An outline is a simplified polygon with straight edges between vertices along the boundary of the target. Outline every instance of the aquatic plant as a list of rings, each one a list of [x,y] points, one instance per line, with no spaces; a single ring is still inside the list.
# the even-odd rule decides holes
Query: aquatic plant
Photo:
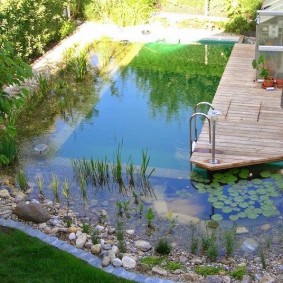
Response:
[[[115,162],[112,167],[112,173],[114,181],[118,184],[119,188],[119,192],[122,192],[125,187],[124,185],[123,178],[123,170],[121,154],[121,150],[122,144],[119,144],[117,150],[115,154]]]
[[[84,176],[82,174],[80,180],[80,184],[81,194],[82,198],[85,211],[86,212],[87,201],[88,199],[86,185],[86,181]]]
[[[90,234],[91,227],[90,224],[86,223],[83,223],[82,226],[82,232],[88,234]]]
[[[63,183],[62,192],[62,193],[66,200],[67,207],[67,211],[69,211],[70,194],[69,183],[69,182],[66,178]]]
[[[198,250],[199,244],[199,235],[197,233],[197,228],[195,224],[191,223],[189,227],[190,229],[190,250],[192,254],[196,254]]]
[[[153,226],[152,222],[155,216],[153,212],[152,208],[148,208],[146,215],[147,225],[148,228],[153,228]]]
[[[43,183],[43,179],[41,175],[37,175],[36,178],[37,185],[39,192],[40,196],[44,197],[42,196],[44,196],[44,192],[43,187],[44,187]]]
[[[264,171],[259,174],[268,178],[264,179],[255,178],[252,173],[246,168],[240,169],[233,169],[226,172],[218,172],[213,174],[213,178],[209,184],[201,177],[197,177],[197,173],[194,174],[194,179],[202,181],[200,182],[193,181],[193,186],[197,189],[199,193],[209,193],[208,201],[211,202],[212,206],[222,212],[214,214],[211,218],[216,221],[222,220],[224,214],[228,214],[228,218],[232,221],[236,221],[243,218],[255,219],[261,215],[268,217],[279,215],[279,212],[277,208],[273,203],[272,198],[280,195],[283,179],[281,174],[272,174]]]
[[[116,227],[116,235],[118,242],[118,246],[119,250],[121,253],[125,253],[127,251],[125,243],[124,230],[124,222],[121,220],[117,220]]]
[[[262,267],[265,271],[267,266],[266,263],[266,257],[264,251],[262,247],[260,247],[259,252],[259,254],[262,266]]]
[[[142,201],[139,205],[139,217],[141,220],[142,216],[144,209],[144,205]]]
[[[201,236],[201,245],[203,254],[205,254],[211,261],[215,261],[217,259],[219,252],[218,253],[217,236],[217,232],[218,231],[214,230],[211,232],[206,231],[206,233],[202,235]]]
[[[27,192],[28,188],[29,188],[28,183],[28,178],[26,174],[23,170],[19,170],[19,172],[17,174],[17,179],[20,190],[24,191],[22,192]]]
[[[169,230],[168,232],[169,234],[173,232],[173,230],[176,226],[177,225],[177,221],[178,215],[176,216],[173,215],[173,211],[171,210],[169,210],[166,215],[166,218],[169,224]]]
[[[158,254],[163,255],[167,255],[171,252],[172,248],[172,246],[170,242],[165,238],[161,238],[157,243],[155,247],[155,250]]]
[[[224,246],[226,251],[226,255],[229,257],[231,257],[233,254],[235,250],[236,244],[236,231],[234,228],[226,231],[224,231],[223,238]]]
[[[130,158],[129,164],[126,165],[126,171],[128,178],[128,183],[130,188],[134,188],[135,186],[135,179],[134,177],[136,169],[133,164],[132,158],[131,160]]]
[[[53,174],[52,175],[51,182],[50,186],[54,196],[54,201],[56,202],[60,202],[59,194],[58,189],[59,191],[59,181],[58,176],[57,176]]]

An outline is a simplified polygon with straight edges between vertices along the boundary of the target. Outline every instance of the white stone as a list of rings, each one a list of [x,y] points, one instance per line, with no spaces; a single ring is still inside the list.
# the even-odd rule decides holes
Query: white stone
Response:
[[[259,280],[259,283],[272,283],[277,282],[274,280],[276,279],[268,275],[265,276]]]
[[[122,259],[123,267],[126,269],[131,269],[135,268],[136,264],[136,261],[132,258],[128,256],[124,256]]]
[[[0,190],[0,197],[3,198],[10,198],[10,194],[9,194],[8,190],[4,189],[2,190]]]
[[[51,234],[51,228],[47,226],[44,228],[44,233],[47,234]]]
[[[114,245],[112,248],[112,251],[116,254],[120,253],[119,252],[119,248],[118,247]]]
[[[263,231],[267,231],[271,229],[271,225],[269,224],[265,224],[261,226],[261,228]]]
[[[105,227],[98,225],[93,229],[100,232],[101,232],[105,229],[103,228]]]
[[[126,232],[125,230],[126,234],[131,235],[133,235],[135,231],[133,230],[126,230]]]
[[[105,267],[109,265],[111,261],[109,257],[107,256],[105,256],[102,261],[102,266]]]
[[[72,232],[73,233],[70,233],[68,237],[70,241],[71,240],[77,239],[76,238],[76,234]]]
[[[135,247],[140,249],[141,251],[145,252],[151,249],[152,247],[150,243],[146,241],[142,240],[138,240],[136,241],[135,242]]]
[[[114,258],[111,262],[114,267],[121,267],[123,265],[122,261],[118,258]]]
[[[236,230],[236,234],[245,234],[249,232],[249,230],[245,227],[237,227]]]
[[[81,235],[82,235],[83,232],[79,230],[79,231],[76,232],[76,236],[79,237]]]
[[[241,249],[245,252],[255,252],[258,248],[259,245],[258,242],[251,238],[247,238],[243,243],[241,247]]]
[[[153,274],[159,274],[157,275],[167,276],[168,272],[165,270],[161,268],[157,267],[153,267],[152,270]]]
[[[86,243],[87,238],[87,234],[83,233],[81,234],[80,234],[76,240],[76,247],[79,248],[83,248],[85,243]]]
[[[43,229],[48,225],[46,223],[42,223],[38,225],[40,226],[37,228],[41,229]]]
[[[15,201],[17,203],[24,201],[27,197],[27,195],[26,194],[22,192],[18,192],[15,196],[14,202]]]

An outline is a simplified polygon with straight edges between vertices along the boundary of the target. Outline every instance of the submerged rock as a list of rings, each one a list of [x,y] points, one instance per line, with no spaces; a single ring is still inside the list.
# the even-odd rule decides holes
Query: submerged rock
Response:
[[[241,247],[241,249],[245,252],[255,252],[258,248],[259,245],[257,241],[251,238],[247,238],[243,243]]]
[[[33,149],[36,154],[46,154],[46,153],[48,150],[48,146],[45,144],[39,144],[35,146],[34,149]]]

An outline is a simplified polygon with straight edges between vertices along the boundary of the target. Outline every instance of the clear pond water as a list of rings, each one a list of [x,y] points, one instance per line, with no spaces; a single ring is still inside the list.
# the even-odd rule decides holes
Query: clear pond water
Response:
[[[183,224],[196,219],[209,220],[213,214],[216,220],[254,223],[267,217],[278,217],[282,212],[282,176],[280,163],[272,168],[272,175],[265,174],[261,176],[258,167],[214,175],[211,181],[196,176],[190,180],[189,147],[189,119],[196,104],[201,101],[211,102],[232,49],[233,44],[180,45],[155,43],[144,45],[128,66],[117,72],[114,77],[99,86],[96,80],[93,84],[93,97],[82,99],[81,108],[74,109],[67,115],[57,115],[49,129],[40,134],[25,139],[22,144],[22,163],[32,180],[37,175],[42,175],[45,183],[50,183],[51,174],[56,174],[62,183],[65,178],[72,180],[73,206],[81,207],[79,183],[75,182],[71,163],[71,159],[106,159],[113,162],[117,147],[121,147],[122,163],[128,163],[130,159],[138,167],[141,163],[142,150],[146,150],[150,159],[149,166],[156,169],[150,180],[156,197],[145,200],[145,206],[152,206],[158,215],[165,216],[171,210]],[[112,213],[116,214],[116,203],[118,199],[123,200],[129,199],[124,195],[118,196],[115,191],[89,188],[88,206],[90,212],[102,208],[112,208]],[[33,149],[37,144],[48,144],[47,154],[36,154]],[[198,118],[197,125],[200,131],[203,122]],[[45,120],[49,118],[46,112]],[[255,177],[251,178],[251,171]],[[208,174],[201,172],[202,176]]]

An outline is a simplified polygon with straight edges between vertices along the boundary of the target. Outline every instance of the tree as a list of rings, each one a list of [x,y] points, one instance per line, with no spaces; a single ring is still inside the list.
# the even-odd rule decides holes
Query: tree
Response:
[[[32,76],[32,71],[30,66],[22,61],[23,60],[15,55],[15,52],[10,43],[4,40],[0,37],[0,110],[0,166],[10,164],[16,157],[16,130],[14,122],[17,110],[22,104],[23,100],[23,96],[27,94],[27,89],[21,88],[19,93],[13,96],[5,91],[6,86],[19,85]]]

